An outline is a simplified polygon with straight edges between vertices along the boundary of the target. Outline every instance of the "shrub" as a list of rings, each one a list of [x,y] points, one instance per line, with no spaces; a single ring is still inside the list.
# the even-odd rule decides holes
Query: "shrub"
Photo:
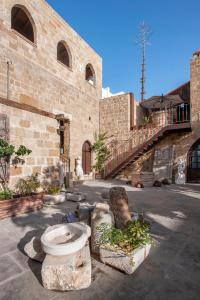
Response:
[[[9,190],[0,191],[0,201],[3,200],[8,200],[13,198],[14,192],[8,189]]]
[[[40,186],[40,183],[38,179],[39,174],[34,174],[24,179],[23,178],[19,179],[16,185],[15,186],[15,190],[17,194],[22,195],[30,195],[35,192],[37,192],[37,190]]]
[[[9,190],[8,186],[8,182],[7,165],[11,163],[14,167],[16,167],[20,164],[24,164],[25,161],[24,161],[23,157],[30,154],[32,151],[21,144],[17,150],[14,145],[10,144],[5,140],[4,139],[0,139],[0,183],[4,192],[5,192]]]
[[[135,249],[141,246],[152,243],[152,239],[150,235],[150,225],[148,222],[140,220],[135,220],[137,221],[129,221],[124,229],[118,229],[113,226],[113,225],[106,224],[102,224],[96,229],[99,231],[100,235],[100,245],[106,245],[112,248],[112,249],[121,250],[127,253],[131,252]]]
[[[98,172],[101,172],[104,168],[105,163],[108,158],[110,154],[110,152],[106,144],[107,137],[106,133],[102,134],[98,134],[100,135],[95,134],[95,142],[92,146],[92,150],[95,152],[96,156],[96,162],[94,166],[93,165],[94,169]]]
[[[52,186],[48,188],[47,193],[47,194],[52,195],[56,195],[60,193],[61,192],[61,188],[60,187]]]

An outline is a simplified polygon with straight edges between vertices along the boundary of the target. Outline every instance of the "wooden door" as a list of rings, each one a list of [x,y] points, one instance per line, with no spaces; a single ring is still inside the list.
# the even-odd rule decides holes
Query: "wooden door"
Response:
[[[189,152],[188,157],[188,168],[187,172],[188,182],[193,182],[200,183],[200,138],[192,147]]]
[[[83,144],[82,153],[82,165],[84,174],[89,174],[91,171],[91,146],[89,142],[87,141]]]

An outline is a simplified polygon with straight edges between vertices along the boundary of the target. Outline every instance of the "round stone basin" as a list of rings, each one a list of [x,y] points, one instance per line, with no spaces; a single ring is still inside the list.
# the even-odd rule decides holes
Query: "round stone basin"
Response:
[[[69,255],[74,253],[78,251],[84,247],[91,233],[90,227],[85,224],[78,222],[76,223],[60,224],[48,227],[45,231],[43,235],[41,237],[41,241],[42,247],[45,253],[55,256],[60,256]]]

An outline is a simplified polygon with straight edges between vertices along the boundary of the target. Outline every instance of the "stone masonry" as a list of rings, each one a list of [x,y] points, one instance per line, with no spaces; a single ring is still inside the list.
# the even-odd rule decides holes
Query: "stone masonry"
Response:
[[[70,120],[70,147],[71,171],[74,171],[75,159],[77,156],[81,156],[83,143],[87,140],[92,144],[94,133],[99,131],[99,99],[101,98],[102,84],[102,59],[44,0],[1,0],[0,21],[0,97],[10,99],[24,105],[29,105],[47,112],[57,114],[65,114]],[[19,176],[31,174],[31,172],[40,172],[43,168],[48,167],[55,166],[59,159],[59,135],[57,134],[58,124],[57,120],[30,112],[1,104],[0,111],[6,114],[10,117],[10,141],[15,144],[23,144],[31,148],[33,151],[32,155],[28,158],[24,166],[15,170],[11,170],[11,181],[15,182]],[[11,13],[12,7],[18,3],[27,10],[34,22],[34,27],[36,39],[35,44],[30,41],[11,28]],[[65,41],[70,51],[72,58],[72,67],[70,68],[57,61],[57,45],[59,41]],[[87,63],[91,64],[95,72],[96,82],[95,86],[91,85],[85,78],[85,71]],[[9,61],[9,74],[8,71],[8,63]]]

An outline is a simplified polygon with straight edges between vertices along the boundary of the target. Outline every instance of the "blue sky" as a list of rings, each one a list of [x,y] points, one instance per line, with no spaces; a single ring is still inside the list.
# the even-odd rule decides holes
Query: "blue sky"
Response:
[[[138,26],[143,20],[150,25],[153,33],[151,37],[151,44],[147,50],[146,98],[152,95],[158,95],[166,92],[189,80],[190,72],[189,62],[192,55],[193,51],[200,48],[200,0],[169,0],[165,1],[161,0],[65,0],[49,0],[47,1],[103,58],[103,87],[111,87],[111,91],[115,93],[121,91],[129,92],[133,91],[137,99],[140,99],[140,50],[135,42],[138,32]]]

